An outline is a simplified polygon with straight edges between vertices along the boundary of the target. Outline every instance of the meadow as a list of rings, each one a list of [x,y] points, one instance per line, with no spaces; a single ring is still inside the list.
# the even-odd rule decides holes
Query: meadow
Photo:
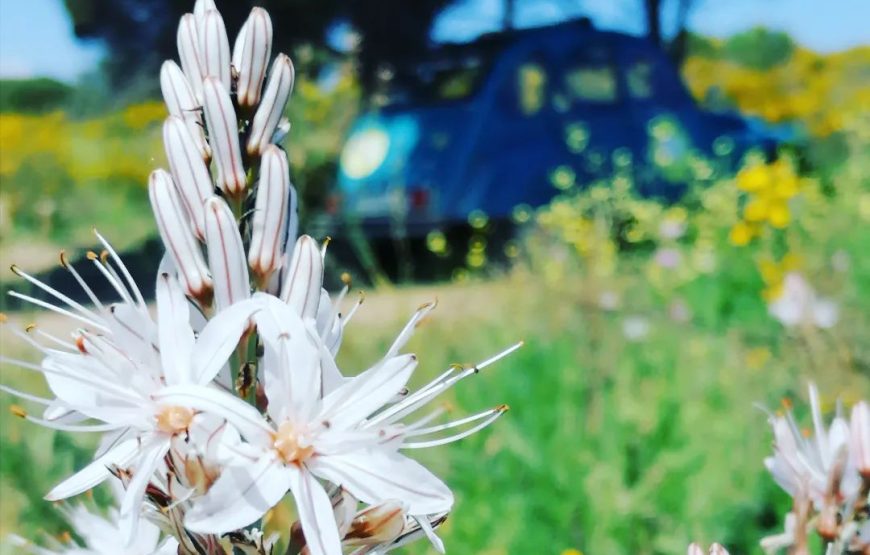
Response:
[[[808,164],[785,153],[778,162],[748,161],[738,174],[718,172],[716,160],[693,159],[683,175],[691,190],[682,202],[668,206],[634,196],[625,175],[607,176],[593,184],[563,183],[559,196],[546,208],[516,210],[524,234],[508,246],[509,269],[488,267],[485,241],[477,238],[467,267],[453,282],[435,285],[383,286],[371,291],[346,336],[338,364],[352,374],[378,359],[408,317],[421,303],[438,298],[438,309],[421,326],[408,348],[421,359],[418,384],[453,363],[472,364],[521,339],[526,345],[516,353],[453,390],[450,405],[459,414],[505,403],[512,409],[491,428],[457,444],[426,451],[423,460],[455,490],[458,504],[441,532],[451,553],[653,554],[682,553],[688,541],[722,542],[734,553],[755,553],[761,537],[779,531],[790,501],[765,472],[762,461],[771,451],[772,438],[762,406],[773,412],[792,402],[803,417],[809,379],[820,385],[824,411],[832,413],[840,400],[847,408],[870,393],[870,191],[870,121],[863,112],[836,119],[837,129],[819,129]],[[95,442],[47,431],[18,419],[8,410],[17,400],[0,396],[0,537],[13,532],[32,538],[65,533],[66,525],[42,495],[61,477],[89,460]],[[120,187],[83,208],[109,235],[129,245],[149,233],[143,189]],[[154,139],[161,114],[140,108],[101,119],[100,129],[120,129],[117,140],[95,132],[94,144],[75,138],[75,145],[100,153],[105,140],[146,170],[158,163],[134,149]],[[3,225],[3,257],[32,250],[31,237],[40,236],[46,244],[85,242],[78,219],[63,220],[74,209],[62,205],[48,216]],[[35,136],[10,126],[4,113],[3,209],[15,213],[33,204],[23,188],[7,186],[44,167],[30,157],[14,158],[6,146],[25,144]],[[775,317],[771,310],[796,275],[812,287],[814,300],[829,302],[824,319],[802,309],[796,321]],[[109,156],[99,175],[88,174],[87,157],[58,161],[79,193],[90,179],[106,184],[106,176],[129,175],[129,182],[144,183],[122,158]],[[3,352],[33,358],[7,329],[32,322],[51,331],[61,323],[43,314],[14,313],[2,331]],[[36,377],[4,367],[1,382],[32,391],[44,391]],[[70,121],[57,114],[26,117],[58,119],[57,128],[86,137],[89,123]],[[267,525],[278,529],[290,516],[280,507],[267,518]],[[59,149],[58,160],[68,151],[49,136],[35,150]],[[46,189],[37,198],[67,198],[63,191]],[[98,489],[94,500],[104,503],[108,496]]]

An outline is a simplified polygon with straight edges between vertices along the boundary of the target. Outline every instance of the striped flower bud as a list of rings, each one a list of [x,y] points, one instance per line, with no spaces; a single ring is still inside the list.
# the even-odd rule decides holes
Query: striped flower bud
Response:
[[[852,408],[850,427],[850,448],[855,467],[865,480],[870,480],[870,405],[865,401],[861,401]]]
[[[291,123],[287,117],[282,117],[279,121],[277,126],[271,137],[271,142],[274,144],[280,144],[289,132],[291,128]]]
[[[247,152],[251,155],[259,155],[264,151],[277,127],[287,101],[292,90],[295,77],[295,70],[289,57],[284,54],[279,54],[273,63],[263,97],[252,121],[249,139],[247,145]]]
[[[259,103],[262,87],[271,53],[273,33],[271,20],[267,12],[262,8],[254,7],[241,30],[234,46],[233,55],[233,65],[238,73],[237,98],[239,106],[253,107]]]
[[[402,532],[405,525],[406,505],[398,500],[388,500],[379,504],[368,507],[357,513],[345,535],[343,546],[350,547],[381,545],[395,540]]]
[[[193,13],[199,23],[205,19],[206,14],[209,10],[213,10],[217,11],[217,7],[214,0],[196,0],[193,11]]]
[[[211,155],[210,148],[205,138],[200,106],[196,100],[190,84],[179,66],[174,61],[168,60],[161,65],[160,80],[162,94],[170,114],[183,118],[202,159],[207,161]]]
[[[289,168],[286,154],[276,146],[270,145],[263,154],[254,212],[251,221],[251,241],[248,256],[248,262],[252,270],[264,281],[280,264],[285,233],[290,206],[291,188],[289,180]]]
[[[202,77],[214,77],[218,78],[229,94],[231,81],[231,65],[229,41],[223,19],[217,10],[207,10],[199,30],[199,51],[201,55],[203,72]]]
[[[159,232],[167,252],[177,268],[179,280],[189,296],[202,300],[211,296],[212,281],[200,249],[189,226],[187,217],[179,199],[172,178],[165,170],[157,169],[149,176],[149,196]]]
[[[202,77],[205,72],[203,67],[199,50],[199,39],[196,20],[193,14],[186,14],[181,17],[177,34],[177,45],[183,72],[191,86],[198,105],[202,104]]]
[[[209,266],[213,276],[215,301],[218,312],[250,296],[250,284],[244,249],[235,218],[226,202],[221,198],[214,196],[205,203],[206,240]]]
[[[195,235],[200,239],[204,239],[204,217],[203,206],[205,201],[213,195],[214,187],[207,166],[200,156],[194,140],[191,136],[187,125],[179,116],[171,116],[165,120],[163,128],[163,137],[165,149],[171,172],[187,214],[192,222]]]
[[[316,318],[323,278],[323,259],[316,241],[308,235],[302,235],[296,242],[281,294],[281,299],[297,310],[301,318]]]
[[[246,176],[242,161],[238,138],[239,133],[237,118],[228,91],[216,77],[207,77],[203,82],[204,110],[208,128],[213,157],[217,168],[217,184],[227,194],[237,197],[243,193],[246,186]]]

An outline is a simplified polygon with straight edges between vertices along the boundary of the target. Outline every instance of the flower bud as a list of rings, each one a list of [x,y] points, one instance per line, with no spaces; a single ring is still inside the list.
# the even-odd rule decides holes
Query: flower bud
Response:
[[[205,299],[211,295],[212,281],[201,252],[188,223],[188,219],[179,199],[172,178],[165,170],[157,169],[149,176],[149,197],[159,231],[167,252],[177,268],[179,279],[187,295],[199,299]]]
[[[206,14],[209,10],[213,10],[217,11],[217,7],[214,0],[196,0],[193,11],[193,13],[199,23],[205,19]]]
[[[853,407],[851,415],[850,430],[850,448],[854,466],[865,480],[870,480],[870,406],[867,402],[862,400]]]
[[[705,555],[703,550],[699,544],[695,543],[692,543],[688,546],[687,555]]]
[[[289,132],[291,128],[291,123],[287,117],[282,117],[279,121],[274,132],[272,133],[271,142],[274,144],[280,144]]]
[[[165,122],[163,128],[163,140],[172,175],[181,197],[181,200],[192,223],[195,235],[200,239],[204,239],[204,214],[203,210],[204,202],[214,194],[214,187],[207,167],[202,159],[186,124],[179,116],[170,116]]]
[[[281,295],[281,299],[296,309],[301,318],[316,318],[323,278],[323,261],[321,253],[315,240],[307,235],[302,235],[296,242]]]
[[[247,152],[251,155],[261,154],[269,143],[277,127],[287,101],[292,90],[295,77],[295,70],[289,57],[284,54],[279,54],[273,63],[263,97],[252,121],[249,139],[247,145]]]
[[[202,78],[204,71],[199,50],[199,39],[196,20],[193,14],[186,14],[181,17],[177,34],[177,45],[182,68],[185,76],[190,84],[198,104],[202,104]]]
[[[195,98],[190,84],[179,66],[174,61],[168,60],[162,64],[160,76],[161,91],[170,114],[183,118],[203,160],[208,160],[211,155],[210,149],[204,135],[204,127],[202,123],[201,108]]]
[[[239,34],[233,49],[233,65],[238,73],[237,94],[237,99],[240,106],[254,107],[259,103],[262,87],[271,53],[273,33],[271,20],[267,12],[262,8],[254,7]]]
[[[402,533],[405,523],[405,515],[406,509],[402,501],[390,500],[367,508],[357,513],[343,539],[342,544],[349,547],[355,547],[371,545],[379,545],[393,541]]]
[[[715,543],[710,546],[709,555],[729,555],[728,551],[720,544]]]
[[[209,266],[213,275],[216,309],[220,311],[250,296],[250,282],[244,254],[244,249],[235,218],[226,202],[219,197],[213,196],[205,204],[206,241]]]
[[[217,184],[228,195],[238,197],[243,193],[246,186],[246,175],[242,162],[238,138],[238,123],[228,91],[216,77],[206,77],[203,82],[204,109],[208,128],[213,157],[217,168]]]
[[[255,205],[251,226],[251,240],[248,261],[252,270],[264,281],[280,264],[290,204],[291,188],[289,180],[289,170],[286,154],[276,146],[270,145],[263,154]]]
[[[217,10],[207,10],[202,21],[199,31],[199,51],[201,55],[203,73],[201,78],[210,77],[218,78],[229,94],[231,81],[231,63],[229,42],[223,19]]]

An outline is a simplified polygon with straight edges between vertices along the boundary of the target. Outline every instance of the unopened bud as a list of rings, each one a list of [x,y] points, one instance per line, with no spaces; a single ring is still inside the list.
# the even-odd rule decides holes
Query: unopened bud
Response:
[[[203,160],[208,160],[211,155],[209,146],[205,138],[201,114],[201,108],[194,96],[193,89],[179,66],[174,61],[166,60],[161,67],[160,80],[162,94],[170,114],[183,118],[192,138]]]
[[[291,186],[289,180],[289,168],[285,152],[271,144],[263,153],[254,213],[251,222],[251,240],[248,261],[252,270],[264,280],[280,266],[284,237],[290,208]]]
[[[709,555],[729,555],[728,551],[720,544],[714,542],[710,547],[709,551]]]
[[[315,240],[307,235],[302,235],[296,242],[281,294],[281,298],[297,311],[302,318],[316,318],[323,278],[323,260],[318,246]]]
[[[826,503],[822,508],[817,517],[817,521],[816,525],[819,536],[828,542],[833,542],[839,537],[839,516],[837,504],[832,503]]]
[[[703,550],[699,544],[695,543],[692,543],[688,546],[687,555],[705,555]]]
[[[205,205],[206,240],[208,259],[214,282],[214,296],[217,309],[222,310],[250,296],[250,284],[244,249],[234,216],[224,200],[216,196],[209,199]]]
[[[272,135],[271,142],[274,144],[280,144],[284,139],[289,132],[291,128],[291,123],[287,117],[281,117],[276,128]]]
[[[214,194],[214,188],[208,168],[200,156],[193,139],[185,122],[179,116],[171,116],[164,122],[163,131],[164,145],[171,172],[186,211],[193,225],[193,231],[199,239],[204,239],[203,208],[204,202]]]
[[[182,206],[171,177],[165,170],[157,169],[149,176],[149,197],[159,231],[167,252],[177,268],[179,280],[189,296],[200,299],[206,298],[211,294],[212,284],[202,253],[190,228],[187,215]]]
[[[217,10],[207,10],[199,30],[199,51],[201,55],[203,71],[202,78],[209,77],[217,78],[223,85],[225,89],[229,94],[231,79],[231,63],[229,42],[223,19]]]
[[[383,544],[393,541],[402,533],[405,523],[405,516],[406,508],[402,502],[394,500],[389,500],[377,505],[369,507],[357,513],[342,541],[344,545],[352,547]]]
[[[271,19],[265,9],[254,7],[240,32],[233,49],[233,65],[238,72],[237,95],[238,105],[252,107],[259,103],[262,87],[271,53],[273,34]]]
[[[287,101],[292,90],[295,77],[295,70],[289,57],[284,54],[279,54],[273,63],[263,97],[252,121],[250,134],[247,145],[247,152],[251,155],[260,155],[269,143],[277,127]]]
[[[228,91],[216,77],[207,77],[203,82],[204,109],[207,122],[213,157],[217,168],[217,182],[219,187],[230,196],[238,197],[244,192],[246,185],[246,176],[242,161],[238,138],[238,125],[236,116]]]
[[[862,400],[853,407],[851,415],[850,430],[850,449],[854,465],[865,481],[870,480],[870,406],[867,402]]]
[[[198,21],[202,22],[205,18],[206,13],[210,10],[218,10],[214,0],[197,0],[194,6],[193,13],[197,20]]]
[[[199,49],[199,39],[196,20],[193,14],[188,13],[181,17],[177,34],[177,45],[182,68],[185,76],[190,84],[198,104],[202,104],[202,77],[204,70]]]

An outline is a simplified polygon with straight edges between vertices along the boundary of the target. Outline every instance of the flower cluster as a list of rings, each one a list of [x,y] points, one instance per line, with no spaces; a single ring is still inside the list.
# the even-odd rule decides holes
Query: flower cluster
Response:
[[[211,0],[197,0],[193,13],[182,16],[178,31],[179,63],[165,61],[159,77],[169,114],[162,131],[169,169],[155,169],[148,180],[151,206],[167,252],[156,276],[156,317],[119,256],[99,233],[104,251],[88,257],[119,299],[106,303],[62,254],[61,262],[92,303],[87,307],[15,267],[15,272],[54,299],[53,303],[15,292],[14,296],[61,314],[76,325],[68,339],[32,327],[16,333],[44,356],[39,364],[5,358],[6,362],[43,374],[54,398],[44,398],[3,386],[5,391],[46,408],[39,417],[17,407],[17,415],[56,430],[105,434],[92,462],[48,492],[47,500],[65,500],[107,481],[123,484],[115,529],[128,547],[141,543],[142,528],[156,523],[179,553],[271,553],[276,541],[260,532],[261,519],[290,493],[298,520],[287,533],[290,553],[327,554],[385,552],[424,536],[443,551],[435,532],[453,506],[453,494],[443,482],[404,452],[453,442],[486,427],[508,409],[503,405],[445,423],[442,408],[426,409],[435,397],[515,350],[518,344],[472,367],[452,366],[415,392],[406,387],[418,361],[402,349],[435,304],[421,305],[381,359],[359,375],[345,377],[335,362],[345,328],[362,301],[342,312],[348,285],[333,299],[323,287],[325,245],[297,232],[296,201],[285,151],[278,145],[291,126],[282,115],[294,83],[294,66],[284,53],[271,60],[272,24],[266,10],[254,7],[231,49],[222,17]]]
[[[836,415],[828,427],[824,424],[817,387],[811,384],[809,388],[810,404],[812,415],[812,430],[801,430],[788,403],[784,414],[771,415],[770,420],[774,434],[774,455],[765,459],[765,465],[779,486],[793,498],[793,510],[787,515],[783,533],[763,539],[761,545],[769,553],[788,547],[790,553],[807,553],[808,536],[814,530],[828,546],[828,553],[866,553],[870,546],[870,507],[867,502],[870,491],[870,405],[862,400],[852,407],[850,420],[845,417],[838,406]]]
[[[742,212],[742,219],[731,228],[730,239],[734,245],[743,246],[759,236],[766,225],[776,229],[786,228],[791,220],[791,210],[788,203],[800,192],[800,180],[789,161],[780,159],[770,164],[752,163],[740,170],[736,177],[736,186],[748,196]]]

